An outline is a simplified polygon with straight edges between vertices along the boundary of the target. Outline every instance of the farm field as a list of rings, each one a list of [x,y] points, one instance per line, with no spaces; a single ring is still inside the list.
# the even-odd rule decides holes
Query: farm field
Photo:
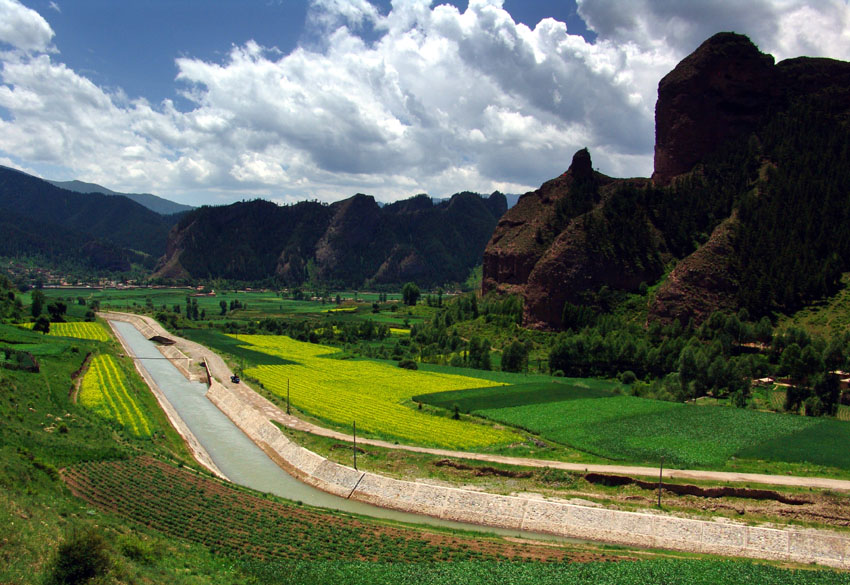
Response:
[[[517,433],[468,422],[433,416],[417,411],[410,402],[411,397],[425,390],[435,392],[493,385],[487,380],[457,375],[405,370],[389,364],[363,360],[336,360],[329,356],[340,352],[337,348],[299,342],[283,336],[240,335],[238,339],[249,345],[249,349],[281,357],[295,363],[282,365],[259,365],[245,370],[245,374],[256,378],[269,390],[281,397],[286,397],[288,381],[290,386],[290,398],[293,406],[312,415],[339,425],[349,425],[356,420],[358,430],[381,437],[448,448],[473,449],[506,444],[522,440]]]
[[[821,466],[850,471],[850,455],[844,447],[850,437],[850,424],[839,421],[716,406],[701,406],[658,401],[628,396],[611,396],[568,400],[499,408],[481,408],[471,412],[492,420],[526,429],[543,437],[612,460],[657,464],[662,459],[669,466],[721,469],[732,461],[739,458]]]
[[[561,563],[461,562],[448,566],[437,564],[410,564],[319,561],[307,563],[303,562],[257,566],[257,574],[264,583],[299,584],[372,585],[376,583],[390,583],[394,585],[488,585],[494,583],[504,583],[514,585],[589,585],[604,584],[633,585],[738,585],[744,583],[758,583],[768,585],[836,585],[850,582],[848,574],[819,571],[786,569],[743,561],[670,560],[651,560],[649,561],[613,563]]]
[[[415,395],[412,400],[449,410],[457,405],[460,411],[466,413],[486,409],[494,409],[578,399],[608,397],[613,395],[611,391],[597,387],[590,387],[580,382],[572,383],[553,381],[498,386]]]
[[[850,584],[849,574],[823,570],[796,570],[747,561],[655,558],[652,552],[598,550],[586,545],[549,546],[473,536],[462,533],[425,530],[401,525],[378,523],[339,513],[331,513],[266,497],[145,456],[120,461],[83,463],[69,467],[63,473],[63,481],[90,506],[181,542],[203,546],[224,558],[239,559],[235,565],[255,582],[274,584],[334,583],[339,585],[384,583],[420,585],[484,584],[502,581],[522,585],[621,583],[627,585],[663,583],[689,585],[736,585],[740,583],[778,583],[794,585]]]
[[[92,322],[66,322],[64,323],[51,323],[48,335],[62,337],[69,337],[97,341],[107,341],[109,336],[106,330],[100,323]],[[19,326],[32,330],[34,323],[24,323]]]
[[[79,403],[106,418],[117,422],[138,437],[150,437],[152,430],[152,425],[132,394],[128,389],[128,384],[126,379],[115,359],[110,354],[101,354],[93,358],[82,381],[79,394]]]
[[[205,310],[208,319],[243,319],[306,314],[321,314],[337,307],[335,302],[315,300],[294,300],[288,297],[283,298],[273,291],[250,291],[217,290],[215,295],[202,295],[190,297],[198,303],[199,310]],[[102,309],[129,310],[144,308],[150,305],[155,310],[161,310],[163,306],[170,310],[175,304],[185,308],[186,297],[198,293],[196,289],[182,288],[67,288],[44,288],[43,292],[49,301],[61,299],[67,301],[69,315],[82,318],[88,308],[76,302],[80,297],[87,303],[97,301]],[[247,305],[247,309],[220,316],[220,303],[223,299],[229,305],[231,301],[238,301],[242,305]],[[378,300],[378,293],[357,292],[358,301],[369,303]],[[355,291],[333,291],[332,296],[339,294],[342,299],[353,299]],[[30,292],[20,295],[25,305],[30,303]],[[392,293],[387,295],[389,301],[400,300],[400,294]],[[305,291],[305,295],[311,295],[313,291]]]
[[[174,537],[205,545],[222,554],[267,562],[282,559],[389,561],[395,562],[530,559],[560,560],[567,556],[568,549],[465,537],[452,533],[441,533],[364,521],[346,514],[315,509],[261,497],[257,494],[189,472],[150,457],[138,457],[129,460],[85,463],[68,468],[62,477],[75,494],[97,507]]]

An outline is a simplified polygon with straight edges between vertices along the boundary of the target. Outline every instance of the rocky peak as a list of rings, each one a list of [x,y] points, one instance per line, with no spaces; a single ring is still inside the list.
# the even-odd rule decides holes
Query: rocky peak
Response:
[[[567,172],[576,180],[581,181],[586,181],[593,178],[593,173],[591,157],[587,148],[583,148],[575,153],[570,166]]]
[[[660,81],[656,109],[656,135],[654,181],[658,184],[667,184],[675,176],[686,172],[726,140],[754,130],[780,92],[773,57],[763,53],[745,36],[729,32],[713,35]]]

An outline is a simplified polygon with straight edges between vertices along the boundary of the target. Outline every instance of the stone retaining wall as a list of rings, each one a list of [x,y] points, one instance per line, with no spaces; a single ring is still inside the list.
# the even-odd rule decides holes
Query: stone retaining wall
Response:
[[[283,468],[306,483],[329,493],[384,507],[451,520],[643,547],[655,547],[686,551],[809,563],[813,562],[850,570],[850,538],[826,531],[781,529],[743,525],[726,520],[716,521],[695,520],[650,513],[629,512],[536,499],[491,494],[469,490],[399,480],[356,470],[330,461],[294,443],[260,413],[218,382],[212,381],[207,397]]]

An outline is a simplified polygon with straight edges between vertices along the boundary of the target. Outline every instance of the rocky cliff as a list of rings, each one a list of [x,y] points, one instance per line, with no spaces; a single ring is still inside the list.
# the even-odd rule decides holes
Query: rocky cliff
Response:
[[[761,53],[746,36],[722,32],[707,40],[660,81],[656,109],[655,167],[652,179],[613,179],[593,172],[588,151],[577,152],[568,171],[525,196],[501,218],[484,253],[483,290],[522,294],[526,326],[560,329],[565,303],[590,304],[601,287],[633,291],[642,283],[655,284],[674,265],[650,302],[650,319],[701,320],[715,310],[733,310],[742,305],[762,314],[828,292],[843,262],[818,263],[817,255],[842,255],[827,242],[844,241],[840,227],[830,232],[816,226],[822,207],[840,211],[850,206],[838,193],[848,193],[849,182],[831,171],[830,188],[800,179],[817,165],[843,168],[847,153],[847,121],[850,116],[850,64],[828,59],[797,58],[775,64],[772,56]],[[807,263],[793,264],[770,237],[772,227],[788,223],[787,229],[801,234],[793,249],[807,247]],[[807,275],[786,286],[780,265]],[[782,215],[794,201],[808,201],[791,220]],[[780,296],[764,290],[780,286],[786,289]],[[749,288],[760,290],[758,296],[746,293]]]

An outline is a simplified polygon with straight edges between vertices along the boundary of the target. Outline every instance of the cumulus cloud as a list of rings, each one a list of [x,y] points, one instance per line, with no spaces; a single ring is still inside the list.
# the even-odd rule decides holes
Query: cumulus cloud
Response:
[[[592,44],[567,30],[566,24],[547,18],[532,28],[514,21],[500,0],[470,0],[466,11],[424,0],[395,0],[386,15],[366,1],[312,0],[308,20],[319,27],[320,42],[285,53],[251,42],[233,47],[221,62],[179,57],[177,84],[192,107],[179,112],[170,101],[155,104],[101,88],[48,54],[53,33],[46,21],[14,0],[0,0],[0,39],[21,50],[2,53],[0,94],[0,152],[21,160],[69,167],[81,178],[124,190],[146,190],[169,196],[203,192],[219,201],[260,194],[284,202],[302,198],[339,199],[361,190],[388,201],[425,191],[440,197],[461,190],[523,192],[564,171],[576,149],[589,146],[596,167],[613,176],[649,175],[652,168],[655,93],[659,79],[703,40],[720,29],[748,33],[761,48],[781,58],[803,53],[848,58],[848,9],[845,1],[709,0],[701,3],[637,0],[626,11],[617,0],[579,0],[579,13],[598,36]],[[1,27],[11,20],[18,22],[14,34]]]
[[[35,11],[24,6],[16,0],[0,0],[0,42],[24,51],[46,51],[50,49],[50,42],[55,34],[45,19]]]
[[[704,40],[719,31],[732,31],[748,35],[763,51],[773,54],[778,60],[804,55],[847,59],[850,54],[850,9],[846,0],[750,0],[743,2],[724,0],[701,0],[697,2],[672,2],[668,0],[632,0],[625,11],[620,0],[577,0],[579,14],[600,37],[619,43],[632,43],[641,47],[665,46],[677,52],[687,54],[693,50]]]

